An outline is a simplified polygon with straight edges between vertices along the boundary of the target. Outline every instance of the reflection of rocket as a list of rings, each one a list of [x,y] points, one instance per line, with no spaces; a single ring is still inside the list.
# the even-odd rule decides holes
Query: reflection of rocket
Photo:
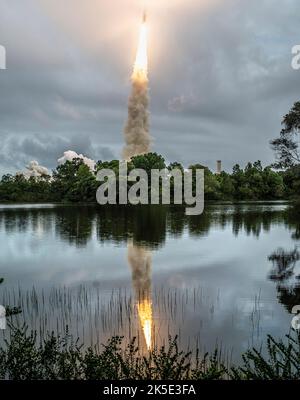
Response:
[[[131,267],[132,273],[132,279],[138,313],[140,321],[143,331],[147,347],[150,351],[152,344],[152,309],[151,286],[151,254],[148,250],[141,246],[134,245],[133,243],[128,243],[128,261]]]

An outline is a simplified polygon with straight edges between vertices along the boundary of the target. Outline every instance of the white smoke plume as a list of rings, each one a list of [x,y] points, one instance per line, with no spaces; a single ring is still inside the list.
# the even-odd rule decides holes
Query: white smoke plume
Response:
[[[128,108],[128,120],[124,132],[125,140],[126,144],[123,150],[123,158],[127,160],[136,155],[148,153],[150,149],[151,140],[149,130],[149,114],[148,109],[149,105],[148,84],[148,80],[139,80],[133,78],[132,83],[132,92],[129,99]]]
[[[69,150],[69,151],[64,152],[64,156],[58,159],[58,164],[61,165],[65,163],[67,161],[71,161],[74,159],[78,158],[83,160],[84,164],[85,164],[89,167],[91,171],[94,171],[96,164],[97,163],[93,160],[86,157],[81,154],[78,154],[74,151]]]
[[[15,174],[18,176],[22,175],[27,179],[28,179],[32,177],[44,177],[51,176],[51,174],[47,168],[40,165],[39,164],[37,161],[31,161],[26,168],[26,170],[24,171],[20,171]]]

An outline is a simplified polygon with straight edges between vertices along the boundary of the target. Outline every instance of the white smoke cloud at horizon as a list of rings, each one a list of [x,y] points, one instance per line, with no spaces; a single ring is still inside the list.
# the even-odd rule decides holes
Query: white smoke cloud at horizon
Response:
[[[39,164],[37,161],[33,160],[32,162],[31,160],[27,166],[25,171],[20,171],[16,173],[17,177],[18,175],[22,175],[27,179],[28,179],[32,177],[40,177],[51,176],[51,174],[47,168],[43,166],[39,165]]]
[[[57,160],[59,166],[60,165],[64,164],[67,161],[71,161],[77,158],[82,159],[85,165],[86,165],[91,169],[89,170],[94,171],[96,164],[97,163],[93,160],[89,158],[84,156],[83,154],[79,154],[74,151],[71,150],[65,151],[63,157],[62,157]]]

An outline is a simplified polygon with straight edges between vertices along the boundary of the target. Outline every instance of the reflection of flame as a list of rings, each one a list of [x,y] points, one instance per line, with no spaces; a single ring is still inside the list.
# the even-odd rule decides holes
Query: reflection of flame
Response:
[[[128,246],[128,261],[132,270],[132,278],[139,318],[145,339],[147,347],[150,351],[152,344],[152,312],[151,289],[151,253],[143,247],[133,245],[131,242]]]
[[[140,33],[139,44],[135,61],[133,74],[132,77],[133,80],[147,80],[148,66],[147,45],[147,29],[146,22],[144,21],[141,27]]]
[[[152,344],[152,304],[150,299],[144,299],[138,302],[138,312],[145,339],[147,347],[150,351]]]

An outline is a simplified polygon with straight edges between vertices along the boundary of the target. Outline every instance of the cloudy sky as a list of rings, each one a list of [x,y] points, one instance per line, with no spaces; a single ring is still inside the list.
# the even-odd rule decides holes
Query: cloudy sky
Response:
[[[300,42],[300,0],[149,0],[151,108],[151,131],[153,139],[153,150],[163,154],[168,161],[178,160],[186,165],[199,162],[215,169],[216,159],[222,159],[225,169],[230,170],[233,164],[261,159],[265,165],[274,161],[268,141],[279,134],[281,118],[300,97],[300,72],[291,68],[291,48]],[[130,89],[129,80],[135,53],[143,0],[0,0],[0,45],[5,46],[7,54],[7,69],[0,72],[0,173],[16,171],[33,159],[49,168],[55,168],[58,159],[65,150],[74,150],[97,160],[120,158],[123,141],[123,129],[127,113],[127,100]]]

